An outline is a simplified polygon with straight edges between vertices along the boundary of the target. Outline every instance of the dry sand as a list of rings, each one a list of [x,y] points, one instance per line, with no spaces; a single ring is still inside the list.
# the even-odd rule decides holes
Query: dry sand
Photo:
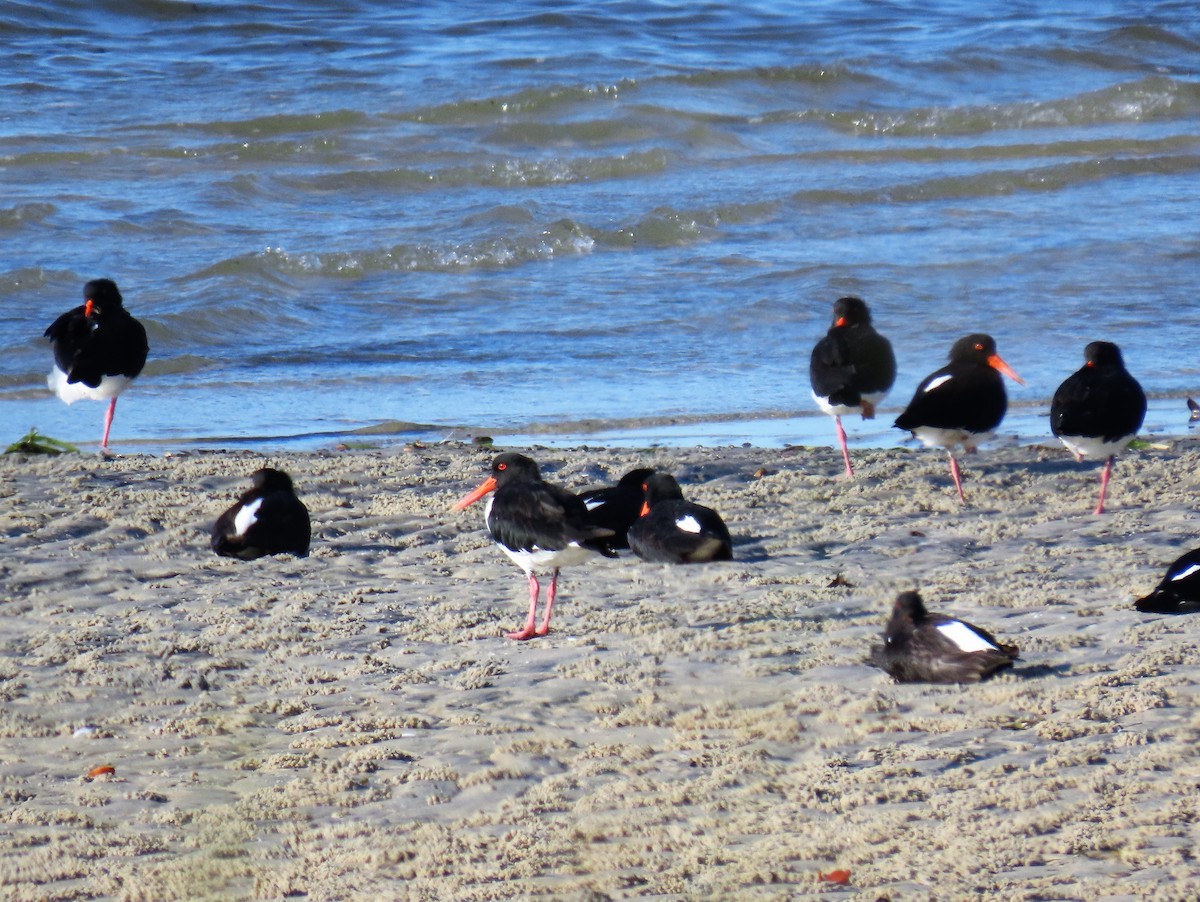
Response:
[[[0,896],[6,900],[110,898],[124,900],[272,898],[462,900],[517,898],[797,899],[806,897],[1071,899],[1200,897],[1200,866],[1193,858],[1200,818],[1199,619],[1140,615],[1130,607],[1179,553],[1196,545],[1200,445],[1182,440],[1119,461],[1106,516],[1092,516],[1099,465],[1074,463],[1063,449],[1007,448],[964,459],[968,506],[956,501],[943,455],[930,451],[856,452],[857,481],[835,479],[842,466],[836,449],[531,450],[548,478],[577,490],[612,480],[637,463],[672,470],[692,499],[721,510],[735,537],[735,563],[688,567],[601,560],[565,572],[552,635],[522,644],[498,636],[524,619],[526,581],[487,539],[478,507],[452,514],[449,506],[484,476],[493,451],[462,445],[352,452],[0,459]],[[977,687],[898,685],[864,663],[898,590],[919,587],[930,607],[970,619],[1022,647],[1017,669]],[[207,529],[262,464],[289,470],[314,517],[314,554],[243,562],[210,554]],[[818,881],[835,868],[850,871],[848,887]],[[116,773],[88,781],[89,769],[107,763]]]

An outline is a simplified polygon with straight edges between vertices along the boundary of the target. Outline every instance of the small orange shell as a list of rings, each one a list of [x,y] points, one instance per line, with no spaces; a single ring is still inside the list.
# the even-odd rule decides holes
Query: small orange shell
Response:
[[[93,779],[100,776],[107,775],[115,775],[116,772],[114,767],[110,765],[100,765],[93,768],[88,772],[87,777],[89,779]]]
[[[818,879],[823,882],[841,885],[847,885],[850,883],[851,873],[849,869],[840,869],[825,873],[818,873]]]

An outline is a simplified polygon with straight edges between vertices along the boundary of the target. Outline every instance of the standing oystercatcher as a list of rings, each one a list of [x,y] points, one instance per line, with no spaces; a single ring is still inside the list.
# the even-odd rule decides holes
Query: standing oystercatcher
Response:
[[[1087,455],[1107,458],[1102,472],[1099,500],[1094,514],[1101,515],[1115,455],[1129,444],[1143,423],[1147,407],[1147,399],[1140,385],[1126,370],[1118,346],[1110,342],[1092,341],[1084,349],[1085,365],[1062,382],[1055,393],[1050,407],[1051,430],[1080,461]]]
[[[249,560],[278,553],[291,553],[304,558],[308,554],[311,535],[309,512],[297,496],[290,476],[285,472],[271,468],[262,468],[251,474],[252,488],[243,493],[236,502],[219,517],[211,532],[211,546],[215,554]]]
[[[1150,613],[1178,614],[1200,612],[1200,548],[1184,554],[1172,563],[1157,588],[1151,593],[1135,602],[1135,607],[1138,611]]]
[[[827,333],[814,347],[810,362],[810,379],[813,397],[823,412],[834,417],[837,434],[845,464],[847,478],[853,478],[853,472],[841,417],[859,410],[863,419],[873,419],[877,405],[892,386],[896,373],[896,363],[890,342],[873,328],[868,307],[859,297],[847,296],[836,300],[833,309],[833,323]]]
[[[990,437],[1007,412],[1007,399],[1000,372],[1023,385],[1022,380],[997,353],[994,340],[986,334],[975,333],[959,339],[951,348],[948,364],[925,378],[918,386],[912,400],[894,424],[898,428],[909,430],[928,447],[943,446],[949,453],[950,469],[960,500],[965,501],[959,466],[954,454],[954,447],[962,443],[965,451],[974,453],[978,444]]]
[[[589,523],[586,506],[579,497],[563,488],[543,481],[536,462],[521,454],[509,452],[497,456],[493,461],[491,475],[453,507],[460,511],[491,492],[485,511],[486,528],[500,549],[526,573],[529,582],[530,604],[526,623],[520,631],[504,634],[510,639],[523,640],[548,634],[560,567],[583,562],[595,553],[616,557],[604,542],[614,531]],[[545,613],[540,625],[535,625],[540,588],[536,573],[552,573],[546,599]]]
[[[960,683],[977,682],[999,670],[1010,666],[1018,657],[1018,646],[999,642],[985,629],[942,614],[928,613],[917,591],[907,591],[898,596],[884,634],[884,643],[872,648],[872,661],[899,682]]]
[[[107,279],[96,279],[85,284],[83,294],[85,303],[59,316],[43,335],[51,340],[56,367],[48,378],[48,386],[68,405],[83,398],[110,401],[105,418],[101,449],[106,450],[117,398],[142,370],[148,356],[148,343],[144,327],[124,309],[122,297],[115,283]]]
[[[638,519],[643,505],[644,497],[643,481],[654,472],[652,468],[636,468],[624,474],[615,485],[588,490],[579,494],[587,509],[589,521],[594,525],[613,530],[613,535],[606,541],[609,548],[616,549],[629,549],[627,534],[629,527]]]
[[[628,529],[629,546],[637,556],[646,561],[672,563],[700,563],[732,560],[732,544],[730,534],[720,515],[714,510],[686,500],[676,480],[669,474],[653,473],[644,481],[645,499],[639,519]]]

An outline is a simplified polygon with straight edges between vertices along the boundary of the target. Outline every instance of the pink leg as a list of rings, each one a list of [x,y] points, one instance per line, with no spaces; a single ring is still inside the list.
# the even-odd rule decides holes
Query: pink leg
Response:
[[[115,397],[111,399],[106,413],[104,423],[104,431],[101,449],[106,449],[108,445],[109,434],[115,410],[117,398]]]
[[[536,611],[540,588],[537,578],[531,571],[529,577],[530,605],[526,622],[520,631],[505,633],[506,638],[514,640],[526,640],[536,635],[535,626]]]
[[[1096,515],[1104,513],[1104,503],[1108,484],[1114,459],[1112,455],[1107,460],[1101,476],[1101,485],[1099,501],[1094,513]]]
[[[542,636],[548,634],[553,604],[556,596],[556,585],[559,572],[557,567],[553,573],[551,583],[548,589],[546,606],[544,618],[541,625],[537,631],[537,635]]]
[[[965,497],[962,486],[961,475],[960,469],[957,461],[952,451],[949,458],[951,474],[955,484],[960,500],[965,502]]]
[[[847,479],[852,479],[854,476],[847,445],[847,437],[841,422],[840,416],[835,416],[835,423],[839,442],[843,456],[846,470],[845,474]]]

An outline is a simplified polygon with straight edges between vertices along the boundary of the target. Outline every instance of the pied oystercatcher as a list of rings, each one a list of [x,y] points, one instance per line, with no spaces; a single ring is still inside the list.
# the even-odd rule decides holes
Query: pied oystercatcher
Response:
[[[478,487],[454,505],[454,510],[461,510],[488,494],[485,512],[486,527],[499,548],[526,573],[529,582],[530,604],[527,618],[522,630],[505,634],[509,639],[523,640],[548,634],[560,567],[582,562],[596,553],[616,557],[604,542],[614,531],[589,523],[586,506],[579,497],[565,489],[542,480],[537,463],[523,454],[508,452],[494,458],[490,474]],[[536,618],[540,589],[537,573],[552,573],[546,597],[544,617],[538,626]]]
[[[1051,405],[1050,419],[1052,431],[1080,461],[1085,456],[1098,456],[1107,459],[1102,472],[1099,500],[1094,513],[1101,515],[1115,455],[1128,445],[1142,425],[1147,408],[1146,396],[1139,383],[1126,370],[1118,345],[1103,341],[1092,341],[1084,349],[1085,365],[1062,382],[1055,393]]]
[[[1200,612],[1200,548],[1189,552],[1180,557],[1171,564],[1159,585],[1153,592],[1135,602],[1135,608],[1140,611],[1150,613],[1178,614]]]
[[[899,682],[960,683],[977,682],[1010,665],[1018,658],[1018,646],[1000,642],[989,632],[975,625],[941,614],[928,612],[918,592],[908,590],[897,597],[884,634],[884,643],[872,648],[872,661]]]
[[[837,299],[833,308],[833,322],[827,333],[813,348],[810,363],[810,380],[814,399],[823,412],[834,417],[837,435],[845,463],[846,477],[853,478],[853,472],[841,416],[860,411],[863,419],[873,419],[877,405],[891,388],[896,374],[896,363],[890,342],[873,328],[867,304],[858,297],[848,296]]]
[[[61,315],[46,329],[44,336],[51,340],[55,366],[48,379],[49,386],[67,405],[84,398],[109,401],[105,419],[101,448],[106,450],[117,397],[143,369],[149,351],[145,328],[124,309],[122,297],[115,283],[107,278],[86,282],[83,293],[85,303]]]
[[[606,541],[609,548],[616,549],[629,549],[627,534],[629,527],[638,519],[643,505],[644,495],[643,481],[654,472],[652,468],[636,468],[624,474],[615,485],[587,490],[579,494],[588,511],[589,521],[594,525],[612,530],[614,534]]]
[[[910,431],[928,447],[942,446],[949,452],[950,470],[960,499],[965,501],[959,467],[953,449],[960,443],[966,452],[975,452],[978,444],[990,437],[1005,415],[1007,408],[1007,398],[1000,372],[1019,383],[1025,383],[998,354],[992,336],[975,332],[960,339],[950,349],[948,364],[923,379],[907,407],[894,423],[896,427]]]
[[[732,560],[732,544],[730,534],[720,515],[714,510],[686,500],[676,480],[670,474],[652,473],[644,481],[645,498],[640,518],[628,529],[629,546],[640,559],[653,562],[680,563],[697,563]]]
[[[241,495],[237,501],[218,518],[211,532],[211,547],[218,555],[250,560],[277,553],[291,553],[302,557],[308,554],[311,535],[309,512],[297,496],[290,476],[285,472],[271,468],[262,468],[250,475],[252,487]]]

